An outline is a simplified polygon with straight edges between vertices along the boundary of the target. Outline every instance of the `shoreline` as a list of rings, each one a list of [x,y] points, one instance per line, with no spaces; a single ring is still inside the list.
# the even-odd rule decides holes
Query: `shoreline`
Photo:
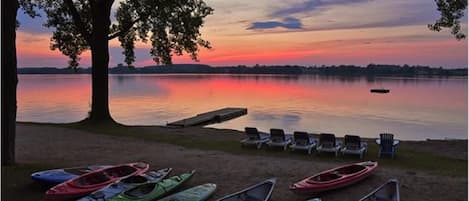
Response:
[[[40,200],[45,190],[35,185],[29,178],[30,173],[43,169],[91,164],[114,164],[135,161],[147,161],[153,168],[174,167],[173,175],[194,168],[198,171],[187,187],[209,182],[217,184],[219,188],[210,201],[241,189],[270,177],[277,177],[278,181],[272,199],[280,201],[305,201],[307,197],[294,194],[287,189],[290,184],[318,172],[342,165],[361,161],[356,157],[336,157],[327,154],[313,155],[286,152],[278,150],[241,148],[238,140],[244,137],[233,135],[236,131],[207,128],[171,129],[160,127],[131,127],[119,125],[87,126],[81,124],[53,125],[17,123],[17,155],[18,165],[11,168],[2,167],[2,172],[6,172],[6,187],[2,186],[3,192],[8,192],[9,200]],[[411,201],[424,200],[464,200],[467,195],[467,158],[459,159],[449,156],[432,155],[439,146],[445,147],[454,142],[404,142],[395,159],[378,159],[379,167],[371,177],[350,187],[332,191],[319,195],[323,200],[332,201],[357,200],[390,178],[399,178],[402,199]],[[454,145],[457,149],[447,151],[455,154],[462,149],[467,153],[467,141],[463,142],[458,141]],[[376,159],[375,150],[371,147],[364,160]],[[440,167],[452,167],[452,171],[441,171]],[[441,189],[434,192],[430,189]],[[416,149],[422,150],[416,153]]]
[[[404,140],[398,139],[399,141],[404,142],[418,142],[439,141],[443,142],[452,141],[468,141],[469,139],[459,138],[454,138],[444,137],[442,138],[432,138],[418,139]],[[44,122],[22,121],[18,121],[15,123],[20,124],[27,124],[40,125],[63,126],[67,126],[76,124],[84,120],[79,120],[81,121],[73,122],[58,123],[50,122]],[[116,122],[120,125],[126,127],[155,127],[165,129],[183,129],[181,128],[174,127],[162,125],[128,125]],[[239,130],[231,129],[227,128],[223,128],[205,127],[209,125],[204,125],[202,126],[191,126],[194,127],[208,129],[212,129],[232,132],[233,134],[244,135],[244,132]],[[377,134],[376,138],[364,137],[360,136],[362,140],[363,139],[368,141],[372,141],[378,138]],[[337,140],[338,139],[343,139],[343,136],[340,136],[336,135]],[[315,133],[307,132],[316,135],[319,133]],[[285,133],[290,135],[292,134],[290,133]],[[187,128],[185,129],[189,128],[191,127],[185,127]]]

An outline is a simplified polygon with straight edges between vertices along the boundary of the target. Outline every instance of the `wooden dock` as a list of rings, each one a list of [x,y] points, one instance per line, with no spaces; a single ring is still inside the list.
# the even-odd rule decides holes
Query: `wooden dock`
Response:
[[[204,113],[198,114],[195,116],[188,118],[169,123],[167,123],[167,126],[174,127],[183,127],[198,126],[221,122],[236,118],[247,114],[247,108],[225,108],[221,109]]]

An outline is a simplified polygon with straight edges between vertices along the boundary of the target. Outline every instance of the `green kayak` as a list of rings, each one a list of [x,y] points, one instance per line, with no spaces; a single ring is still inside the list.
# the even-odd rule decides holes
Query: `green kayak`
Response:
[[[178,176],[174,176],[159,182],[153,182],[142,184],[125,191],[116,196],[109,200],[111,201],[149,201],[157,199],[169,194],[178,187],[190,179],[195,172],[195,170]]]
[[[159,201],[204,201],[206,200],[215,192],[216,188],[216,184],[207,183],[202,185],[196,186],[188,189],[168,196],[162,199],[158,200]]]

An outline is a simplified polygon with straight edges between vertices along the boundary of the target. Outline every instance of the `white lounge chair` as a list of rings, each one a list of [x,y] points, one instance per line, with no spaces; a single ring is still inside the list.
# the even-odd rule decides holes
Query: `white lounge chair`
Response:
[[[241,140],[241,142],[242,146],[249,145],[255,145],[259,150],[262,146],[262,145],[270,140],[270,138],[269,134],[261,132],[258,131],[257,128],[251,127],[245,127],[245,133],[247,134],[248,138]]]
[[[270,139],[267,143],[268,146],[269,144],[269,147],[283,147],[283,148],[285,151],[290,143],[291,145],[292,140],[292,136],[290,135],[286,135],[283,129],[279,129],[274,128],[270,129]]]
[[[342,154],[355,154],[360,156],[360,159],[363,159],[364,152],[365,154],[367,150],[367,144],[366,142],[362,142],[360,136],[350,135],[345,135],[344,140],[344,146],[341,150]]]
[[[295,131],[294,134],[294,139],[293,143],[290,147],[292,151],[299,150],[305,150],[310,154],[312,153],[312,149],[316,147],[316,140],[312,137],[306,132],[299,131]]]
[[[335,153],[336,158],[338,155],[338,153],[341,147],[341,143],[340,142],[336,140],[336,138],[334,134],[326,133],[322,133],[321,132],[319,141],[319,145],[317,148],[318,154],[322,152],[326,152]]]

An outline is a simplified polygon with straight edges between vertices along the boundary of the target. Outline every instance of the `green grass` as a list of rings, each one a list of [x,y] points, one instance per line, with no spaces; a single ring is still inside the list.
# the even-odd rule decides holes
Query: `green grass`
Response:
[[[218,137],[209,137],[193,136],[189,134],[150,133],[145,127],[139,126],[126,126],[117,124],[95,125],[91,125],[83,123],[74,123],[72,124],[45,124],[51,125],[89,131],[93,133],[97,133],[114,136],[123,136],[148,140],[177,145],[187,148],[203,150],[213,150],[242,155],[255,155],[264,156],[293,158],[301,160],[351,162],[359,160],[356,156],[333,157],[332,155],[327,154],[315,155],[317,154],[310,155],[299,153],[292,153],[288,151],[274,150],[265,149],[257,150],[253,148],[244,148],[240,146],[238,135]],[[438,155],[427,152],[419,152],[412,149],[412,147],[407,147],[403,144],[399,146],[396,159],[384,158],[382,159],[378,158],[378,146],[374,143],[368,142],[368,152],[365,156],[364,160],[371,160],[378,161],[380,166],[385,167],[392,167],[405,169],[410,173],[414,173],[420,171],[424,171],[433,174],[448,176],[460,176],[467,177],[468,173],[468,167],[467,160],[456,159]]]

